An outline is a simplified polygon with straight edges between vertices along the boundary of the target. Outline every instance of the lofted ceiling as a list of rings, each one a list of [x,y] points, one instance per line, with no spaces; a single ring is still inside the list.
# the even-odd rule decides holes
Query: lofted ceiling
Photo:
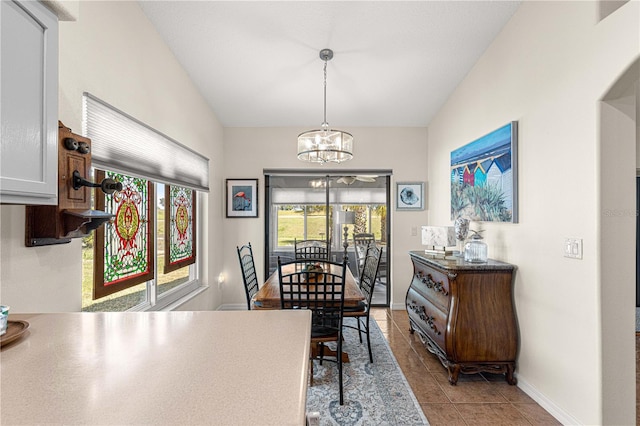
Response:
[[[350,127],[425,127],[515,12],[521,1],[479,1],[139,1],[140,6],[168,45],[225,127],[318,127],[323,119],[323,63],[318,52],[324,48],[333,49],[334,55],[327,68],[327,120],[331,126],[346,130]]]

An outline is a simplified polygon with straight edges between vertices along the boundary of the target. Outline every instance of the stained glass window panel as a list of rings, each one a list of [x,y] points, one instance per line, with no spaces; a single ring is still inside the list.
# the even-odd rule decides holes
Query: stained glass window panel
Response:
[[[104,177],[108,177],[122,183],[123,187],[122,191],[98,197],[97,204],[98,209],[114,215],[114,218],[96,233],[96,259],[104,258],[103,266],[95,270],[95,283],[94,296],[97,298],[149,280],[153,278],[153,239],[149,237],[153,234],[153,199],[152,186],[147,180],[108,171],[104,172],[98,171],[97,176],[98,182]]]
[[[165,257],[164,274],[194,263],[195,263],[196,253],[196,242],[194,236],[196,204],[195,193],[192,189],[171,185],[165,185]]]

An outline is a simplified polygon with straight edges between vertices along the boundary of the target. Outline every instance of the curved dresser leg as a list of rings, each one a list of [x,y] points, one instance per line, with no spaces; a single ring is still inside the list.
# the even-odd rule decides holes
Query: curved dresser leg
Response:
[[[453,364],[455,365],[449,365],[447,368],[449,374],[448,375],[448,379],[450,384],[452,385],[456,385],[461,368],[461,366],[457,364]]]
[[[515,385],[517,384],[517,380],[514,376],[514,372],[515,366],[514,364],[507,364],[506,381],[511,385]]]

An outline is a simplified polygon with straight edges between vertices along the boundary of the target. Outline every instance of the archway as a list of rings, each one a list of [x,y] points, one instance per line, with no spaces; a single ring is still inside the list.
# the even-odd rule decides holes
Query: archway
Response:
[[[600,103],[600,134],[599,145],[600,209],[599,215],[600,253],[600,287],[602,339],[603,424],[624,424],[631,417],[629,409],[636,405],[635,368],[635,311],[635,257],[636,201],[635,196],[636,158],[636,147],[638,143],[638,91],[640,76],[640,61],[636,61],[611,87]]]

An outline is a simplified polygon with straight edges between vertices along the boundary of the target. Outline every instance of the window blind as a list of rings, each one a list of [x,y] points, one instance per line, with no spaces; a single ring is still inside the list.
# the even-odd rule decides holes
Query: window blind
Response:
[[[97,167],[127,173],[152,180],[186,187],[202,191],[209,191],[209,160],[205,157],[94,96],[85,92],[83,96],[83,117],[84,135],[92,140],[92,164]]]
[[[330,190],[329,195],[329,202],[343,204],[386,204],[386,190],[382,188],[339,188]],[[324,189],[318,190],[313,190],[298,188],[271,188],[271,202],[274,204],[324,204],[326,201],[326,194]]]

